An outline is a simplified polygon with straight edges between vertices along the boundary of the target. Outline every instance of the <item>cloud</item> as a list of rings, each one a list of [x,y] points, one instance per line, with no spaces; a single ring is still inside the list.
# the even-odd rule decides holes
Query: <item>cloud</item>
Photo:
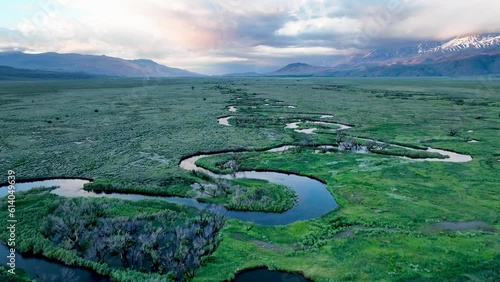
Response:
[[[295,36],[307,34],[323,34],[327,33],[332,35],[341,34],[351,34],[360,32],[361,28],[361,22],[356,19],[345,17],[332,18],[328,17],[322,17],[318,18],[310,19],[299,21],[287,22],[283,27],[276,31],[276,35]]]
[[[328,56],[352,54],[353,50],[339,50],[334,48],[322,47],[292,47],[278,48],[276,47],[259,45],[253,48],[253,54],[255,55],[277,57],[292,57],[300,55],[309,55],[311,54]]]
[[[295,0],[174,0],[170,1],[154,0],[90,0],[82,1],[60,0],[39,0],[38,5],[10,5],[4,7],[18,7],[11,13],[22,15],[15,23],[0,29],[0,49],[16,49],[34,52],[78,52],[92,54],[103,54],[127,58],[149,58],[171,66],[209,73],[230,72],[244,68],[255,70],[265,70],[300,60],[304,62],[328,65],[341,56],[365,49],[388,46],[400,42],[448,38],[466,33],[500,32],[500,21],[497,16],[500,4],[497,0],[457,1],[407,0]]]
[[[497,14],[500,9],[500,2],[495,0],[462,1],[443,0],[439,1],[423,0],[419,1],[409,1],[404,8],[407,16],[396,21],[390,28],[388,32],[394,37],[399,37],[429,39],[448,39],[451,37],[471,33],[500,32],[500,19]]]

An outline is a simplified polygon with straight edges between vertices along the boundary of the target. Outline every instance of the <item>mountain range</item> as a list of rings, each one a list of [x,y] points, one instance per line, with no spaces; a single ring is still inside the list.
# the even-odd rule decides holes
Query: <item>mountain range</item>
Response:
[[[19,52],[0,52],[0,66],[5,66],[13,68],[66,73],[85,73],[89,75],[124,77],[198,77],[203,75],[176,68],[171,68],[157,63],[151,60],[140,59],[138,60],[127,60],[119,58],[104,56],[73,54],[45,53],[37,54],[30,54]]]
[[[427,41],[405,47],[393,49],[384,49],[372,50],[366,53],[356,54],[349,57],[335,66],[338,68],[345,67],[354,67],[376,65],[389,65],[400,64],[411,65],[436,62],[459,59],[474,55],[495,54],[500,53],[500,34],[487,34],[477,35],[466,35],[442,42],[440,41]]]
[[[416,76],[462,76],[500,74],[500,33],[470,34],[443,41],[427,41],[396,48],[376,49],[352,55],[329,67],[311,65],[303,63],[293,63],[273,72],[262,74],[252,72],[227,74],[228,77],[285,76],[351,77],[394,77],[403,76],[407,77]],[[129,60],[113,57],[92,55],[48,53],[36,54],[30,54],[19,52],[0,52],[1,77],[39,78],[44,77],[51,77],[72,78],[102,76],[125,77],[202,77],[203,75],[181,69],[168,67],[147,59]]]
[[[500,74],[500,34],[477,34],[460,36],[446,41],[428,41],[408,46],[391,49],[377,49],[349,56],[332,67],[325,67],[313,66],[302,63],[294,63],[265,75],[272,76],[387,76],[391,77],[400,76],[458,76]]]

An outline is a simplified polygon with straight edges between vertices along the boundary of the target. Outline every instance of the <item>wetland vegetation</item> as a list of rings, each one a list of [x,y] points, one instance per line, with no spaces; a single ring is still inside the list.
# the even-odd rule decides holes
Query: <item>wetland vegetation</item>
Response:
[[[128,201],[115,199],[83,198],[69,199],[48,193],[47,189],[18,193],[17,216],[23,219],[18,231],[18,251],[39,255],[71,265],[86,267],[119,281],[160,281],[165,280],[216,281],[231,280],[242,270],[265,266],[271,270],[299,272],[312,281],[377,280],[416,280],[495,281],[500,278],[499,202],[500,140],[500,80],[493,79],[487,92],[476,78],[356,79],[201,78],[197,79],[162,79],[152,82],[130,79],[96,79],[80,81],[5,82],[0,85],[0,102],[4,107],[1,113],[0,171],[15,170],[18,179],[77,177],[95,179],[84,187],[89,190],[160,196],[196,197],[234,209],[283,212],[297,205],[293,191],[279,184],[247,179],[222,180],[178,166],[188,156],[216,152],[239,152],[237,159],[230,153],[200,158],[196,164],[215,173],[236,174],[245,171],[276,171],[312,177],[326,183],[327,192],[335,197],[339,208],[320,216],[282,225],[268,225],[232,218],[224,222],[217,214],[163,201]],[[366,138],[390,144],[367,153],[318,147],[355,141],[363,146],[375,147]],[[435,151],[424,151],[429,147],[472,156],[471,160],[455,163]],[[348,129],[322,124],[310,124],[306,121],[339,123],[354,126]],[[276,152],[267,151],[282,145],[294,145],[293,149]],[[217,119],[229,115],[230,127],[218,124]],[[5,198],[1,200],[0,217],[6,218]],[[163,241],[172,243],[163,249],[150,247]],[[411,158],[437,158],[442,162],[418,161]],[[312,135],[294,131],[316,127]],[[0,237],[4,242],[9,234],[3,229]],[[298,128],[285,128],[287,124],[298,122]],[[208,187],[209,191],[199,191],[199,187]],[[165,237],[150,237],[161,232]]]
[[[231,181],[223,180],[216,181],[214,185],[208,185],[201,188],[203,197],[198,201],[217,204],[223,204],[229,210],[252,211],[277,212],[283,212],[292,208],[297,200],[296,194],[287,187],[270,183],[267,181],[255,179],[236,179]]]

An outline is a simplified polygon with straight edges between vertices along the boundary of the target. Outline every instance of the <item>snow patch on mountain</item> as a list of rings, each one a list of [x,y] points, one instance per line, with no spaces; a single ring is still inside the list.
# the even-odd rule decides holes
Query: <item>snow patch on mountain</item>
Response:
[[[490,34],[482,35],[474,34],[472,35],[467,35],[458,37],[447,42],[435,48],[431,49],[424,53],[431,52],[456,52],[463,51],[469,49],[480,49],[489,48],[493,47],[500,46],[500,34]]]

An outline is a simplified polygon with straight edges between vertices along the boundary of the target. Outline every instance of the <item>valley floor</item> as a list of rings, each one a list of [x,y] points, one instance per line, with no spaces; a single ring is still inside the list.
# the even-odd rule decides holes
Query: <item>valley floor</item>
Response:
[[[18,179],[70,177],[93,179],[115,192],[191,197],[200,195],[191,185],[195,183],[207,183],[213,180],[179,167],[181,159],[201,153],[238,151],[238,170],[270,170],[310,176],[323,181],[339,205],[337,209],[315,219],[279,226],[266,226],[235,219],[228,220],[221,231],[221,241],[216,250],[195,273],[193,281],[220,281],[232,279],[238,271],[259,266],[302,273],[313,281],[391,281],[395,280],[442,281],[498,281],[500,277],[500,244],[499,235],[500,193],[500,79],[468,78],[369,79],[239,78],[205,78],[201,79],[131,80],[116,79],[32,82],[7,82],[0,84],[0,126],[2,130],[0,141],[0,171],[14,170]],[[472,161],[459,163],[419,161],[399,156],[426,157],[393,149],[391,153],[380,154],[318,149],[320,145],[339,144],[338,126],[315,124],[316,130],[299,132],[310,121],[340,123],[353,128],[342,128],[344,140],[372,139],[414,148],[438,148],[472,156]],[[42,238],[37,228],[40,218],[30,219],[29,232],[19,235],[18,239],[26,250],[34,251],[32,238]],[[184,218],[192,217],[192,210],[155,203],[147,212],[154,214],[164,209],[177,211]],[[208,157],[197,162],[212,171],[227,169],[217,157]],[[132,218],[140,214],[140,202],[120,213],[116,210],[123,202],[113,204],[116,215]],[[300,148],[278,153],[264,151],[282,145],[294,145]],[[22,214],[37,209],[35,202],[24,201]],[[59,246],[54,246],[49,257],[66,260],[57,256]],[[55,196],[32,196],[49,203]],[[226,125],[218,124],[217,119],[230,116]],[[40,208],[47,214],[54,211],[48,205]],[[290,123],[297,123],[298,128],[284,128]],[[127,282],[124,272],[115,276]],[[4,231],[0,235],[4,242],[8,234]],[[6,216],[3,207],[0,216]]]

